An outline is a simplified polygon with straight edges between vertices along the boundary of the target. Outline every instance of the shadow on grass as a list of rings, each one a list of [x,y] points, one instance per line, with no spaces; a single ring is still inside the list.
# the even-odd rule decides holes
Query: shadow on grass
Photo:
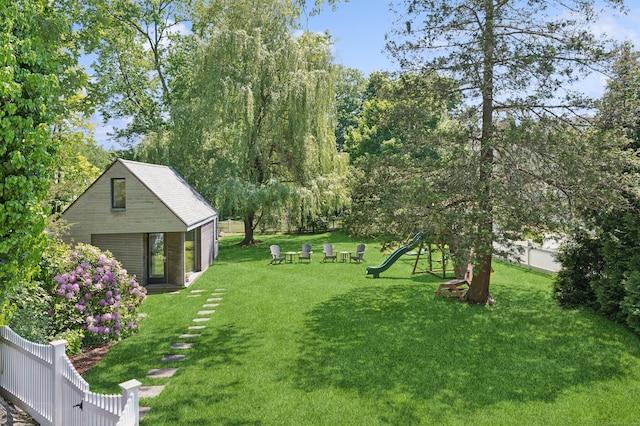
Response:
[[[210,335],[201,337],[197,341],[197,349],[186,352],[187,358],[171,381],[174,386],[169,386],[157,397],[151,403],[152,409],[147,417],[141,424],[200,425],[212,424],[212,418],[211,405],[227,400],[238,398],[238,389],[241,384],[235,379],[225,381],[216,376],[216,371],[234,366],[241,365],[241,357],[260,343],[254,334],[241,327],[230,324],[217,327]],[[260,424],[250,420],[235,420],[227,419],[223,424],[241,424],[245,425]],[[198,392],[184,392],[184,389],[198,389]]]
[[[401,416],[404,422],[417,416],[406,401],[418,401],[434,409],[431,414],[436,419],[452,409],[474,410],[505,401],[553,401],[566,389],[625,375],[624,354],[638,350],[620,337],[607,335],[601,322],[549,307],[550,300],[544,298],[490,308],[482,308],[444,299],[434,299],[433,289],[422,285],[394,285],[389,287],[368,287],[354,290],[329,300],[307,314],[306,332],[301,341],[302,354],[295,367],[294,378],[297,387],[310,392],[320,388],[333,387],[356,391],[363,397],[378,399],[389,406],[389,416]]]

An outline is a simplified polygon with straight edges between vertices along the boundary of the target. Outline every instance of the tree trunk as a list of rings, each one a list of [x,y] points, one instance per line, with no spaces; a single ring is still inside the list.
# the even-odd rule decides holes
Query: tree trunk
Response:
[[[254,235],[254,213],[249,213],[244,219],[244,232],[245,236],[243,240],[238,244],[241,246],[246,246],[255,244]]]
[[[493,201],[492,186],[494,162],[493,141],[493,108],[495,38],[494,17],[494,7],[493,0],[485,0],[485,23],[483,36],[483,81],[481,90],[482,94],[482,122],[480,154],[479,180],[482,184],[479,205],[481,219],[478,224],[478,235],[480,235],[479,247],[477,247],[479,261],[478,272],[474,271],[474,276],[470,287],[466,294],[467,301],[471,303],[485,304],[491,301],[489,290],[491,271],[493,244]]]
[[[484,305],[492,300],[489,293],[490,276],[492,268],[492,254],[485,254],[480,259],[480,265],[476,268],[474,268],[474,273],[471,285],[466,294],[466,300],[471,303],[480,304]]]

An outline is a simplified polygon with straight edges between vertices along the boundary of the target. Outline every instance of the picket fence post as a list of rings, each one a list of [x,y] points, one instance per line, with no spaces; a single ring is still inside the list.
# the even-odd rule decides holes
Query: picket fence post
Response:
[[[53,358],[52,362],[53,372],[53,395],[52,393],[53,402],[52,422],[54,426],[62,426],[63,412],[62,399],[63,391],[63,376],[62,376],[65,354],[66,340],[57,340],[50,343],[53,348]]]
[[[119,385],[122,391],[122,407],[124,408],[129,399],[129,398],[133,393],[134,398],[135,406],[131,409],[135,416],[135,421],[134,425],[139,426],[139,415],[138,417],[139,409],[139,389],[142,383],[135,379],[132,379]]]

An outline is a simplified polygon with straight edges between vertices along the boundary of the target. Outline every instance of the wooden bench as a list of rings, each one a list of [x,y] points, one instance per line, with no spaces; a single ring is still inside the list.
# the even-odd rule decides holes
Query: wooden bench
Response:
[[[464,296],[469,288],[473,275],[473,265],[469,264],[466,272],[464,278],[451,280],[440,284],[435,294],[436,297],[443,296],[457,296],[460,300],[464,300]]]

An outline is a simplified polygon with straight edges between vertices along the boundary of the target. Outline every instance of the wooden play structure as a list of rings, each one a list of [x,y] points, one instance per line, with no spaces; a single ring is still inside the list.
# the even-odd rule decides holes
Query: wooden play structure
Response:
[[[444,246],[430,243],[425,243],[423,240],[415,254],[416,258],[414,264],[412,274],[430,273],[446,280],[448,272],[455,272],[452,266],[450,267],[449,262],[450,256],[448,251]],[[426,255],[427,259],[427,269],[419,269],[420,258]],[[433,256],[436,252],[440,255]],[[414,253],[406,253],[410,255]]]
[[[463,277],[457,278],[454,265],[450,265],[451,256],[447,248],[442,245],[421,242],[418,251],[414,253],[416,257],[412,274],[429,273],[441,278],[446,279],[449,272],[453,272],[454,276],[450,280],[440,284],[435,294],[436,297],[445,296],[450,296],[457,297],[464,301],[464,297],[470,286],[473,275],[473,265],[469,263]],[[427,260],[427,269],[420,270],[418,267],[422,255],[423,258],[426,254]]]

